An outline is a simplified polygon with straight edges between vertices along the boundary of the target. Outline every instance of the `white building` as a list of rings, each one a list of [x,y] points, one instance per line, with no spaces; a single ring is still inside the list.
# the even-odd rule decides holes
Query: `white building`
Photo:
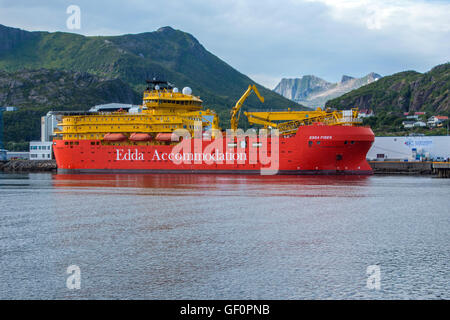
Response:
[[[30,143],[30,160],[50,160],[53,158],[52,153],[52,146],[53,142],[51,141],[46,142],[38,141],[33,141],[31,142]]]
[[[361,109],[358,114],[358,118],[362,118],[373,117],[374,115],[373,110],[367,109]]]
[[[403,121],[402,124],[404,128],[413,128],[415,123],[415,121]]]
[[[414,123],[414,127],[425,127],[428,125],[424,122],[422,121],[418,121]]]
[[[434,159],[438,157],[449,158],[450,156],[450,136],[399,136],[395,137],[375,137],[375,141],[367,155],[367,159],[372,160],[388,160],[412,161],[424,159]]]
[[[446,116],[433,116],[429,118],[427,122],[428,126],[433,127],[439,126],[439,125],[443,123],[443,122],[448,120],[448,117]]]
[[[30,154],[30,160],[49,160],[53,159],[52,142],[54,134],[54,130],[58,128],[58,123],[60,119],[55,115],[51,112],[47,112],[46,116],[41,117],[41,141],[31,141],[29,150]]]
[[[17,160],[15,159],[24,160],[29,160],[29,152],[22,152],[8,151],[7,154],[7,160]]]
[[[61,119],[60,118],[62,117],[54,115],[52,112],[48,112],[45,116],[41,117],[41,141],[44,142],[52,141],[54,134],[54,130],[58,128],[58,123]]]

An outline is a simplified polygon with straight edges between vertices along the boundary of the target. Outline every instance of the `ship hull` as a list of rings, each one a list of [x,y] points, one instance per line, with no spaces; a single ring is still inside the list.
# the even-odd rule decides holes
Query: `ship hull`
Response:
[[[295,135],[290,137],[280,137],[278,141],[268,138],[267,150],[263,153],[252,146],[252,140],[247,139],[245,145],[229,143],[232,140],[220,139],[199,142],[192,139],[184,142],[185,146],[189,145],[191,149],[188,154],[185,150],[173,152],[174,147],[169,145],[106,145],[98,140],[54,140],[54,151],[59,173],[149,173],[254,174],[293,174],[297,175],[306,174],[357,174],[364,175],[371,174],[372,170],[366,159],[366,155],[374,140],[374,135],[371,129],[366,127],[312,125],[300,127]]]

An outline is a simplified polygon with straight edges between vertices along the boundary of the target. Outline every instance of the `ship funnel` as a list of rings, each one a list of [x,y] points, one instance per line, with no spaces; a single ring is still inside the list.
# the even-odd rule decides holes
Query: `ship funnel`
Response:
[[[184,87],[182,91],[183,94],[186,95],[191,95],[192,93],[192,89],[189,87]]]

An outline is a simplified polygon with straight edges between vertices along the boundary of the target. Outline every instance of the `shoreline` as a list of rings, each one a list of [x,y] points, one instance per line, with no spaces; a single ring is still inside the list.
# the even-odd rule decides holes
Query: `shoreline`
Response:
[[[5,162],[0,162],[0,171],[6,173],[29,172],[56,172],[57,170],[56,160],[12,160]]]
[[[433,163],[431,162],[407,162],[385,161],[368,161],[373,170],[373,175],[403,175],[426,176],[434,176]],[[0,172],[10,173],[25,172],[57,172],[56,160],[11,160],[7,162],[0,162]]]
[[[426,176],[433,176],[433,162],[413,162],[391,161],[368,161],[373,171],[374,175],[403,175]]]

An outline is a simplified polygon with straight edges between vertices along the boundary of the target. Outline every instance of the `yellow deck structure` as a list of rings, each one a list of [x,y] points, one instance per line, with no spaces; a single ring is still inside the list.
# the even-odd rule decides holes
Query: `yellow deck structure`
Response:
[[[199,97],[192,95],[191,88],[184,88],[182,93],[167,82],[155,80],[148,81],[148,86],[143,95],[143,104],[135,110],[124,110],[89,112],[74,112],[62,113],[62,120],[59,125],[63,129],[54,133],[64,140],[102,140],[104,144],[110,142],[103,141],[106,135],[115,134],[122,134],[127,139],[133,134],[148,134],[153,138],[146,141],[134,141],[133,144],[159,144],[156,138],[159,133],[171,133],[178,129],[186,129],[193,137],[196,126],[209,127],[214,130],[219,130],[219,118],[214,111],[202,109],[202,101]],[[318,108],[317,110],[305,111],[244,112],[250,124],[260,125],[266,128],[278,129],[281,135],[290,135],[295,133],[300,126],[318,123],[328,125],[352,125],[359,124],[358,115],[358,110],[354,109],[345,111],[325,110]],[[250,85],[243,95],[231,110],[231,129],[236,130],[243,104],[253,90],[261,102],[265,100],[259,93],[255,85]],[[130,144],[126,139],[119,144]]]
[[[208,110],[202,110],[202,99],[191,94],[191,90],[188,88],[183,89],[184,93],[172,88],[167,82],[154,80],[149,81],[149,86],[144,92],[142,106],[132,112],[130,111],[117,110],[113,112],[83,112],[63,114],[61,124],[63,130],[54,132],[61,135],[63,140],[86,139],[102,140],[106,134],[117,133],[121,133],[128,136],[134,133],[147,133],[154,137],[159,133],[170,133],[178,129],[187,129],[192,135],[195,129],[195,125],[201,122],[203,127],[211,127],[218,130],[218,117],[214,111]]]
[[[320,107],[315,110],[307,111],[282,111],[260,112],[244,112],[250,124],[256,124],[261,125],[265,128],[269,128],[278,129],[280,134],[285,135],[294,134],[300,126],[316,124],[333,125],[349,125],[351,126],[361,124],[361,120],[358,117],[358,109],[346,110],[322,110]]]

